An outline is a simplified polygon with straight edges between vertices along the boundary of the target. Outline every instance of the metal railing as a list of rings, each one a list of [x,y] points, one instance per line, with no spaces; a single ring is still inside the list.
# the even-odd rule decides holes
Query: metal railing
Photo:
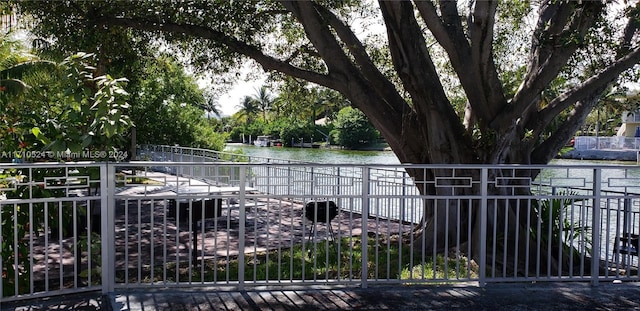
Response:
[[[211,150],[207,149],[187,147],[163,145],[142,145],[137,150],[137,154],[138,160],[147,161],[170,162],[244,162],[258,164],[266,163],[279,164],[300,164],[309,162],[255,156],[238,153]]]
[[[2,274],[0,285],[0,300],[9,300],[96,290],[100,290],[110,274],[104,273],[100,274],[101,267],[107,267],[106,256],[102,256],[100,245],[109,245],[108,235],[98,235],[100,226],[106,229],[106,218],[99,218],[100,213],[109,210],[108,201],[105,196],[107,192],[107,180],[106,165],[91,163],[62,164],[58,163],[40,163],[27,165],[0,164],[0,232],[2,232],[0,256],[0,270]]]
[[[574,148],[578,150],[640,150],[640,137],[635,137],[615,136],[611,137],[589,136],[578,136],[574,138]]]
[[[345,165],[298,163],[274,163],[261,158],[259,163],[218,162],[229,156],[218,153],[196,155],[203,158],[178,158],[188,150],[184,148],[171,159],[190,162],[160,162],[39,164],[0,164],[0,189],[6,197],[1,199],[0,229],[3,233],[1,260],[3,301],[97,289],[108,292],[126,288],[206,287],[233,288],[261,285],[297,285],[338,284],[363,286],[387,284],[478,282],[586,281],[596,284],[600,281],[618,280],[639,281],[638,258],[618,246],[621,237],[640,233],[640,168],[636,166],[527,166]],[[438,196],[422,195],[406,171],[425,172],[436,169],[440,176],[419,185],[442,190]],[[333,236],[320,215],[305,217],[305,208],[319,208],[329,200],[339,206],[339,214],[330,221]],[[528,170],[542,170],[535,181],[520,177]],[[494,217],[509,209],[513,218],[503,222]],[[553,258],[564,258],[568,261],[553,268]],[[509,226],[516,218],[529,226]],[[423,222],[424,214],[440,221]],[[526,195],[519,188],[529,189]]]

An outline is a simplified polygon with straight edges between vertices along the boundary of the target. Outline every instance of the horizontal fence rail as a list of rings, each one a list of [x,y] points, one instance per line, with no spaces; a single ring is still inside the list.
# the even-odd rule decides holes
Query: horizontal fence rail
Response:
[[[165,149],[140,154],[139,158],[166,162],[145,161],[126,163],[0,164],[0,229],[2,233],[2,300],[11,300],[97,289],[107,292],[130,288],[202,287],[237,288],[260,285],[352,285],[453,283],[465,281],[492,282],[586,281],[638,281],[638,236],[640,232],[640,168],[636,166],[551,166],[332,165],[255,159],[248,163],[248,157],[183,148],[168,147],[178,151],[171,155]],[[437,172],[435,177],[425,180],[415,177]],[[536,171],[535,178],[522,177]]]

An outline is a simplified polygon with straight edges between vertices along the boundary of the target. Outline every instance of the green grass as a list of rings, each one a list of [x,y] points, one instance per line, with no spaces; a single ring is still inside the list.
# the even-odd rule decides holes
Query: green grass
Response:
[[[346,237],[332,243],[324,241],[316,244],[310,243],[301,244],[294,247],[245,256],[244,263],[244,279],[248,281],[299,280],[330,279],[335,280],[360,279],[363,273],[362,260],[363,251],[360,237]],[[403,245],[401,250],[397,242],[388,243],[368,238],[368,249],[367,278],[389,280],[420,280],[465,279],[469,277],[466,257],[451,258],[438,255],[435,261],[430,257],[422,257],[421,253],[414,251],[413,257],[409,257],[410,251],[409,245]],[[144,268],[140,275],[142,283],[163,281],[164,274],[167,282],[205,282],[238,281],[239,263],[237,257],[226,260],[204,260],[204,267],[197,265],[189,267],[187,262],[182,263],[177,267],[175,263],[154,267],[153,276],[150,267]],[[128,282],[138,282],[138,270],[130,269]],[[124,281],[124,271],[119,271],[116,278],[120,282]]]

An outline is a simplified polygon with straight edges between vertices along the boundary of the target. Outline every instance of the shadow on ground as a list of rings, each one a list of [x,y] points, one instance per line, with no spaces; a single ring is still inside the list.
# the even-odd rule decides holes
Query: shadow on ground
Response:
[[[454,309],[463,310],[621,310],[640,309],[640,287],[632,285],[605,285],[595,288],[585,284],[559,285],[535,285],[527,286],[509,284],[511,285],[492,285],[482,288],[475,286],[460,286],[374,287],[367,289],[298,290],[181,293],[171,292],[117,294],[110,299],[115,310],[450,310]]]
[[[640,310],[640,284],[631,283],[619,284],[602,284],[595,288],[586,283],[573,283],[571,284],[492,284],[482,287],[470,285],[422,286],[409,286],[327,289],[220,291],[213,290],[189,291],[168,290],[119,292],[104,296],[98,293],[70,296],[62,296],[49,299],[20,302],[3,305],[2,310],[140,310],[321,310],[531,310]]]
[[[102,297],[99,293],[92,292],[90,293],[76,294],[50,297],[39,299],[34,299],[19,301],[6,302],[0,303],[0,309],[3,311],[30,311],[51,310],[84,311],[109,310],[108,304],[104,303],[106,297]]]

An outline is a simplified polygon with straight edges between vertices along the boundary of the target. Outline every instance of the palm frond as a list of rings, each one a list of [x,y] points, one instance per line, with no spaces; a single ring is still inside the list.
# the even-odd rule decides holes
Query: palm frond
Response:
[[[0,79],[0,90],[10,95],[15,96],[24,93],[29,87],[27,84],[22,81],[18,79]]]
[[[32,70],[54,70],[57,68],[57,64],[55,62],[44,60],[34,60],[17,64],[13,66],[0,71],[0,79],[20,79],[28,72]]]

